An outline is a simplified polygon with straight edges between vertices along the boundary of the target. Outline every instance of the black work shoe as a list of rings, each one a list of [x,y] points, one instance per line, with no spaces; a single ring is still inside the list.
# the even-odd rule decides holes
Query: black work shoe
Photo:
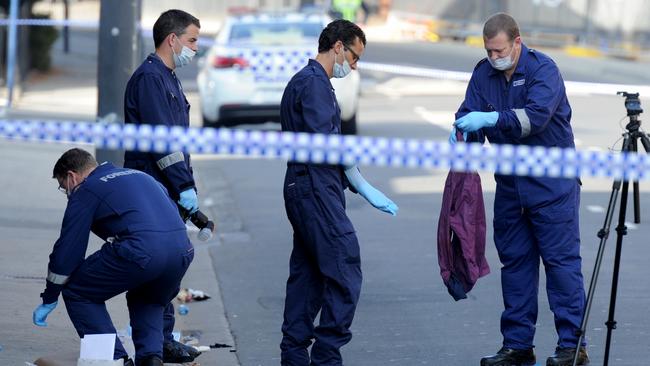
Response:
[[[163,359],[164,363],[181,363],[190,362],[194,360],[194,359],[182,346],[179,342],[174,341],[170,342],[163,342]]]
[[[200,355],[202,353],[195,348],[191,346],[175,341],[172,341],[181,347],[194,359],[195,359]]]
[[[533,366],[536,362],[536,358],[532,348],[531,349],[519,350],[503,347],[494,355],[485,357],[481,359],[480,366]]]
[[[127,357],[124,357],[124,366],[134,366],[134,363],[132,359]]]
[[[575,347],[565,348],[557,347],[554,355],[548,358],[546,364],[548,366],[572,366],[575,354]],[[585,347],[580,347],[578,355],[577,365],[589,365],[589,358],[587,353]]]
[[[138,366],[164,366],[163,364],[163,360],[162,360],[157,356],[153,355],[155,356],[148,356],[142,359],[138,364]]]

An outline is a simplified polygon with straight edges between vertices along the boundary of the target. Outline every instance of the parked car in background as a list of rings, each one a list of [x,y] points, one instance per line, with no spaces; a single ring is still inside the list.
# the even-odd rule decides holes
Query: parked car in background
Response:
[[[329,22],[330,18],[323,14],[307,14],[291,12],[281,13],[262,13],[234,15],[227,18],[215,39],[215,42],[199,62],[199,71],[197,80],[204,126],[209,127],[235,126],[241,124],[272,122],[280,122],[280,104],[283,91],[291,77],[307,64],[308,59],[316,56],[319,36],[322,30]],[[331,79],[341,111],[342,125],[342,132],[346,134],[355,134],[357,129],[356,123],[360,85],[360,75],[355,69],[350,75],[341,79]]]

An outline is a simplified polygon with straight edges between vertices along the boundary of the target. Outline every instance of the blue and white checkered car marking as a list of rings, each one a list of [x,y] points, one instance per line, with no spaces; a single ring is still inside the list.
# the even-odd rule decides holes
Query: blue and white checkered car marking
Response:
[[[366,137],[229,129],[189,128],[143,125],[127,125],[80,122],[18,120],[0,120],[0,136],[7,139],[37,142],[44,141],[90,143],[99,148],[151,151],[162,153],[178,151],[207,154],[242,155],[256,158],[283,159],[304,163],[354,164],[396,167],[449,169],[457,171],[485,171],[499,174],[542,177],[603,177],[631,180],[647,180],[650,176],[650,155],[631,153],[627,154],[529,146],[464,144],[451,145],[445,142],[411,139],[392,139],[381,137]]]

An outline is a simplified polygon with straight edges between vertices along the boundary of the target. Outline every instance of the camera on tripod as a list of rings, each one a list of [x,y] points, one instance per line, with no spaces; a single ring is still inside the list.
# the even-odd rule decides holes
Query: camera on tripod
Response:
[[[626,98],[624,103],[627,110],[627,116],[636,116],[642,113],[643,111],[640,104],[639,93],[629,93],[625,91],[620,91],[616,93]]]

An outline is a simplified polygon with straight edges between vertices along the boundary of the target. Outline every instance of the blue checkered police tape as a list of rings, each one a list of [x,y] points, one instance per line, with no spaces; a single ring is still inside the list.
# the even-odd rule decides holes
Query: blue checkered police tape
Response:
[[[229,129],[189,128],[143,125],[143,126],[80,122],[21,120],[0,120],[0,136],[7,139],[36,142],[43,141],[84,143],[92,144],[99,148],[163,152],[182,151],[191,153],[235,155],[258,158],[281,159],[304,163],[349,165],[354,164],[396,167],[448,169],[459,171],[487,171],[499,174],[544,177],[605,177],[630,180],[644,180],[650,178],[650,155],[633,153],[628,154],[555,148],[504,145],[456,144],[428,140],[332,135]]]

